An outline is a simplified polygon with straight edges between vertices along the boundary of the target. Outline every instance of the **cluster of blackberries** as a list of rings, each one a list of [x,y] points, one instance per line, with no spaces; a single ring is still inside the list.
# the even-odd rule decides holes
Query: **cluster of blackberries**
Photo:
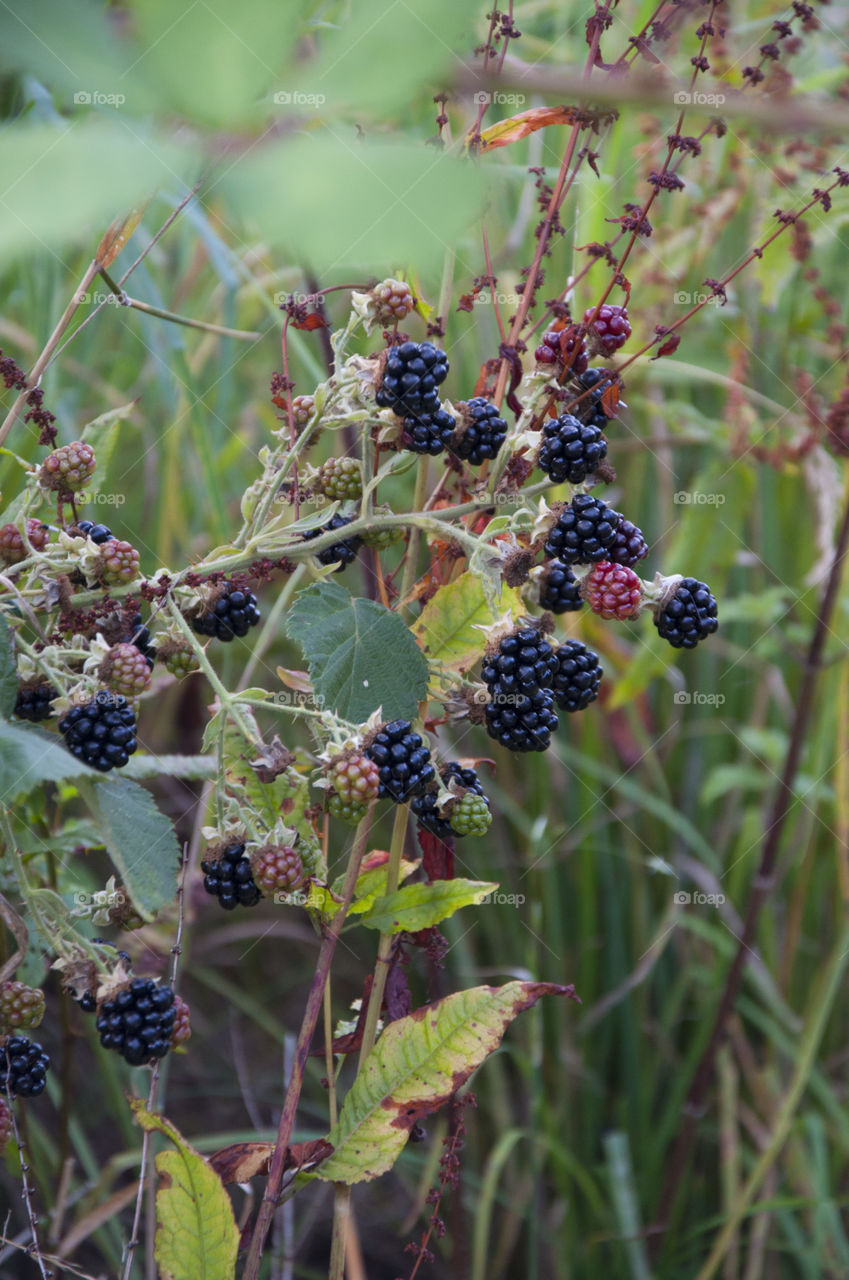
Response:
[[[485,709],[486,727],[490,736],[513,752],[544,751],[550,744],[551,733],[559,726],[550,689],[558,666],[554,650],[538,628],[529,627],[513,632],[501,640],[496,651],[484,661],[481,676],[490,696]]]
[[[204,873],[203,885],[206,892],[218,899],[220,906],[226,910],[232,910],[239,906],[252,907],[260,901],[262,894],[254,879],[250,861],[245,854],[245,844],[241,841],[224,846],[215,858],[201,861],[201,869]]]
[[[76,522],[76,528],[83,534],[87,536],[99,546],[113,539],[115,534],[105,525],[87,520],[80,520]]]
[[[18,718],[33,722],[41,721],[51,716],[51,705],[53,700],[58,697],[58,691],[49,681],[43,681],[35,684],[23,684],[19,686],[14,709],[14,715]]]
[[[118,1052],[131,1066],[146,1065],[164,1057],[170,1048],[176,1014],[173,988],[167,985],[158,985],[156,981],[139,977],[132,980],[129,985],[101,1004],[96,1023],[102,1047]]]
[[[424,745],[420,735],[412,731],[411,723],[404,720],[397,720],[383,725],[374,735],[363,753],[377,765],[379,780],[378,797],[388,797],[400,805],[424,789],[436,777],[429,750]]]
[[[322,565],[338,565],[337,572],[342,570],[356,558],[357,553],[362,545],[362,539],[356,535],[349,538],[340,540],[318,552],[316,557]],[[353,518],[336,513],[322,526],[304,534],[304,541],[313,540],[322,534],[342,528],[351,523]]]
[[[444,787],[453,779],[464,789],[464,794],[446,806],[446,817],[441,813],[437,805],[438,789],[431,786],[412,800],[411,809],[421,828],[442,839],[449,837],[484,834],[492,821],[488,800],[475,770],[463,767],[457,762],[449,762],[439,773]]]
[[[251,628],[259,623],[261,615],[254,593],[226,582],[211,609],[189,620],[196,634],[214,637],[225,642],[230,642],[236,637],[244,637]]]
[[[91,700],[70,710],[59,723],[59,729],[71,754],[88,765],[103,772],[126,765],[130,756],[137,749],[135,713],[126,699],[107,690],[100,690]]]
[[[50,1060],[40,1044],[22,1036],[13,1036],[0,1039],[0,1095],[7,1093],[25,1097],[37,1096],[43,1092],[46,1084],[46,1073],[50,1065]]]

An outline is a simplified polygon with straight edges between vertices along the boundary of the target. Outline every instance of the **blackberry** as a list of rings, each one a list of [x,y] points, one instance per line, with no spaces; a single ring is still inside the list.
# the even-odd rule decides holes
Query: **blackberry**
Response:
[[[327,776],[333,788],[328,798],[328,810],[333,816],[356,825],[365,814],[369,801],[378,795],[380,779],[377,764],[362,753],[333,760],[327,770]]]
[[[554,699],[560,709],[570,713],[586,708],[597,696],[603,672],[597,654],[580,641],[572,639],[559,646],[556,652],[558,667],[553,686]]]
[[[20,529],[13,522],[0,526],[0,560],[9,565],[20,563],[30,555],[30,550],[25,542]],[[49,541],[49,527],[37,519],[29,518],[26,522],[26,537],[34,550],[42,551]]]
[[[414,299],[409,284],[388,277],[379,284],[369,293],[374,305],[374,317],[377,323],[386,326],[391,324],[396,325],[414,309]]]
[[[581,374],[586,370],[588,363],[585,339],[576,335],[572,329],[559,331],[553,330],[544,333],[541,344],[534,352],[536,363],[546,366],[556,366],[558,374],[567,368],[575,375]]]
[[[305,882],[304,866],[300,856],[293,847],[268,845],[256,851],[251,861],[255,883],[262,892],[270,896],[279,892],[285,894],[299,889]]]
[[[94,473],[96,466],[96,458],[91,446],[83,442],[76,441],[57,449],[47,456],[39,471],[39,482],[43,488],[57,492],[63,497],[81,490]]]
[[[582,582],[582,592],[592,611],[605,619],[629,619],[637,616],[642,606],[641,582],[638,576],[628,567],[603,561],[595,565]]]
[[[22,1036],[0,1037],[0,1096],[7,1092],[13,1096],[17,1095],[25,1097],[36,1096],[43,1092],[46,1084],[46,1072],[50,1065],[50,1058],[42,1049],[40,1044]]]
[[[35,684],[24,683],[19,686],[13,714],[18,718],[33,722],[41,721],[52,715],[51,708],[52,701],[59,696],[58,692],[51,682],[42,681]]]
[[[631,329],[626,308],[618,305],[604,304],[596,311],[594,307],[585,313],[584,323],[589,325],[588,339],[592,349],[604,356],[610,356],[620,349],[627,341],[631,334]]]
[[[542,609],[557,614],[580,610],[584,603],[580,593],[579,585],[568,565],[558,559],[552,559],[546,566],[541,581],[539,605]]]
[[[39,1025],[43,1018],[45,1007],[45,999],[43,991],[28,986],[22,982],[8,981],[0,985],[0,1031],[34,1028]]]
[[[451,818],[452,828],[457,836],[483,836],[491,826],[492,816],[486,797],[468,792],[455,803],[452,810]]]
[[[642,532],[635,524],[623,517],[618,524],[615,538],[607,553],[607,559],[613,563],[630,567],[645,557],[648,552],[648,545]]]
[[[395,803],[403,803],[426,787],[435,775],[430,752],[423,744],[421,736],[413,731],[409,721],[397,720],[383,725],[374,736],[365,750],[365,755],[377,765],[379,778],[378,796],[391,798]]]
[[[115,692],[130,698],[137,697],[149,687],[151,680],[150,667],[144,655],[135,645],[128,643],[121,643],[112,647],[98,668],[98,679]]]
[[[132,1067],[148,1064],[165,1057],[170,1048],[176,1017],[174,991],[169,985],[160,985],[153,979],[139,978],[132,979],[129,985],[101,1004],[95,1025],[103,1047],[118,1052]]]
[[[655,613],[654,622],[660,635],[676,648],[694,648],[699,642],[718,629],[717,602],[706,584],[690,577],[686,577],[681,580],[672,596],[664,606]]]
[[[172,1049],[180,1046],[188,1041],[191,1036],[190,1010],[188,1004],[179,995],[175,994],[174,1001],[175,1018],[170,1042]]]
[[[87,520],[78,520],[75,527],[99,546],[115,538],[112,532],[107,526]]]
[[[137,748],[135,714],[123,696],[116,695],[107,690],[101,690],[86,704],[73,707],[57,726],[65,739],[65,745],[74,757],[103,772],[124,766]]]
[[[239,906],[252,907],[258,903],[262,895],[254,879],[250,861],[244,854],[245,843],[232,843],[215,852],[216,857],[201,862],[201,869],[204,873],[203,885],[207,893],[218,898],[220,906],[226,910],[232,910]]]
[[[579,394],[584,395],[571,411],[584,423],[596,425],[604,430],[610,420],[604,410],[602,400],[605,391],[615,383],[608,368],[596,367],[587,370],[576,379]],[[589,397],[582,394],[588,390],[592,391]]]
[[[236,637],[244,637],[252,627],[258,624],[261,617],[256,598],[253,593],[231,583],[226,583],[210,610],[190,620],[191,627],[197,634],[215,637],[223,642],[230,642]]]
[[[414,798],[411,804],[411,810],[418,822],[419,826],[440,838],[456,835],[466,835],[468,831],[460,829],[465,825],[462,818],[458,821],[460,803],[466,796],[458,797],[449,807],[446,803],[445,816],[438,810],[437,802],[438,789],[433,788]],[[466,790],[466,794],[474,796],[483,801],[487,814],[489,814],[489,804],[484,794],[482,786],[475,770],[462,767],[456,762],[449,762],[440,772],[440,777],[445,787],[453,777]]]
[[[140,554],[130,543],[113,537],[102,544],[100,554],[100,571],[105,581],[118,584],[130,582],[139,575]]]
[[[543,438],[536,464],[555,483],[567,482],[574,485],[582,483],[588,475],[593,473],[607,454],[607,442],[599,427],[591,423],[585,424],[567,412],[552,420],[548,420],[543,429]]]
[[[497,407],[484,397],[475,397],[459,406],[462,414],[460,427],[451,438],[445,440],[447,447],[458,457],[474,466],[495,458],[504,442],[507,431],[506,421],[500,416]]]
[[[415,416],[409,416],[404,419],[403,448],[418,454],[436,455],[443,451],[445,445],[453,436],[457,424],[453,416],[446,411],[437,407],[433,412],[422,412]]]
[[[302,395],[294,397],[292,402],[293,414],[293,421],[296,428],[300,433],[307,424],[313,415],[315,408],[315,398],[311,395]]]
[[[362,542],[361,537],[355,536],[332,544],[317,553],[316,557],[322,565],[338,565],[337,572],[342,570],[355,559]],[[344,527],[352,522],[353,517],[343,516],[337,513],[325,524],[304,534],[304,541],[312,540],[318,537],[323,533]]]
[[[316,488],[326,497],[332,501],[356,500],[362,495],[362,482],[360,464],[357,459],[349,457],[331,458],[321,464],[316,481]]]
[[[506,692],[497,683],[490,688],[490,701],[485,710],[486,726],[489,736],[513,752],[544,751],[550,744],[551,733],[557,729],[558,721],[552,696],[548,690],[540,689],[531,696]]]
[[[0,1157],[13,1134],[14,1130],[12,1119],[12,1113],[10,1108],[5,1100],[0,1099]]]
[[[607,558],[607,549],[612,545],[621,516],[601,500],[580,492],[561,512],[544,545],[545,556],[559,559],[568,564],[576,563],[585,564],[593,563]]]
[[[134,645],[144,656],[150,669],[153,668],[156,655],[156,648],[150,643],[151,637],[148,627],[143,624],[141,614],[136,613],[131,621],[129,633],[124,638],[125,642]]]
[[[157,649],[159,658],[169,672],[177,678],[181,678],[199,669],[198,661],[193,649],[186,643],[166,638],[165,642]]]
[[[400,416],[417,415],[419,411],[432,412],[438,408],[438,396],[436,388],[442,383],[447,375],[449,366],[445,352],[428,342],[420,343],[406,342],[389,350],[381,383],[375,397],[378,406],[390,408]]]
[[[502,694],[515,694],[534,695],[537,691],[550,688],[556,668],[556,662],[553,649],[541,630],[535,627],[526,627],[512,633],[501,640],[495,653],[485,660],[480,677],[490,690],[497,686]]]

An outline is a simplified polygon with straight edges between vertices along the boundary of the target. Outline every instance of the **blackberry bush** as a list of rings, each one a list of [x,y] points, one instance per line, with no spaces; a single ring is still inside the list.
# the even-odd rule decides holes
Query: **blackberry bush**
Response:
[[[262,894],[254,879],[250,860],[245,854],[245,843],[235,842],[218,848],[207,850],[207,857],[201,861],[201,869],[204,874],[203,887],[208,894],[217,898],[220,906],[229,911],[239,906],[252,907],[260,901]]]

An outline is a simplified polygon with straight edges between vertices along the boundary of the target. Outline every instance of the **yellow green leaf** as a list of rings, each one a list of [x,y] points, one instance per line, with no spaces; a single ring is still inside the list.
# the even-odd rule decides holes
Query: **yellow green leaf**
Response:
[[[467,671],[480,659],[482,648],[482,636],[479,627],[490,625],[495,619],[486,599],[480,578],[467,571],[453,582],[441,588],[425,607],[412,629],[414,634],[430,660],[440,662],[460,673]],[[517,590],[505,588],[501,594],[500,609],[516,618],[524,612],[525,606]]]
[[[428,928],[451,916],[462,907],[479,903],[499,888],[498,883],[478,882],[459,878],[404,886],[392,894],[377,898],[361,916],[360,923],[381,932],[418,931]]]

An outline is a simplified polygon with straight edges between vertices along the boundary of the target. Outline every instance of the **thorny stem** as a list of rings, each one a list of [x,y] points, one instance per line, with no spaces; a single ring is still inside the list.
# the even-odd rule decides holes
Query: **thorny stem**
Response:
[[[54,1273],[46,1269],[44,1258],[42,1254],[38,1234],[39,1221],[33,1208],[32,1193],[27,1176],[29,1169],[26,1159],[26,1152],[18,1127],[16,1114],[11,1095],[6,1087],[4,1092],[11,1118],[13,1133],[20,1160],[21,1180],[21,1196],[25,1205],[31,1236],[31,1245],[26,1249],[27,1254],[34,1257],[43,1280],[50,1280]]]
[[[682,1111],[683,1122],[670,1158],[666,1165],[666,1176],[655,1217],[663,1231],[678,1193],[682,1189],[684,1169],[691,1150],[697,1119],[713,1077],[715,1060],[739,991],[746,961],[754,952],[756,927],[761,910],[776,885],[776,863],[785,824],[793,799],[793,790],[813,709],[815,689],[822,663],[824,646],[839,593],[844,561],[849,547],[849,503],[847,499],[825,589],[816,618],[805,661],[783,769],[775,794],[764,834],[759,868],[752,882],[744,924],[737,948],[715,1016],[709,1039],[696,1067]],[[662,1239],[660,1232],[651,1240],[651,1249],[658,1250]]]
[[[234,703],[238,699],[238,695],[231,694],[224,686],[207,657],[204,646],[199,643],[173,598],[169,596],[166,603],[169,613],[186,640],[190,643],[199,665],[217,694],[223,710],[232,718],[247,741],[253,745],[258,745],[253,731]]]
[[[303,1020],[296,1045],[294,1061],[279,1125],[276,1143],[263,1199],[259,1209],[242,1280],[257,1280],[264,1245],[278,1201],[288,1150],[310,1047],[321,1010],[335,948],[353,896],[372,821],[375,803],[373,799],[367,813],[358,826],[341,894],[339,909],[326,928],[320,950]]]

